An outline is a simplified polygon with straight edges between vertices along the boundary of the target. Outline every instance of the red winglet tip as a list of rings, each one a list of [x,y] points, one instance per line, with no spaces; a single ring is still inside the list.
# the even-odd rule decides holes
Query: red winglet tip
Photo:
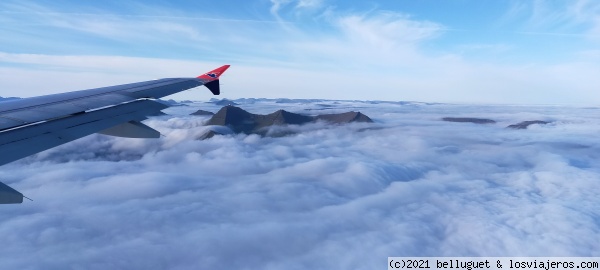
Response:
[[[197,77],[197,78],[211,81],[219,79],[219,77],[231,66],[229,65],[224,65],[220,67]]]

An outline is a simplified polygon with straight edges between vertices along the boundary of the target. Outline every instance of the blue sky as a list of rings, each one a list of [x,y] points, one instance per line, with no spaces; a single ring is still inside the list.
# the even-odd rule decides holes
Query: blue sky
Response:
[[[221,1],[9,1],[0,2],[0,96],[32,96],[172,76],[193,76],[220,64],[233,64],[223,81],[224,97],[267,97],[429,101],[446,102],[503,103],[538,104],[542,103],[595,104],[600,103],[600,94],[596,94],[600,78],[600,2],[588,0],[560,1],[488,1],[463,0],[441,1],[426,0],[370,1],[295,0]],[[185,92],[174,97],[181,99],[206,99],[205,93]]]

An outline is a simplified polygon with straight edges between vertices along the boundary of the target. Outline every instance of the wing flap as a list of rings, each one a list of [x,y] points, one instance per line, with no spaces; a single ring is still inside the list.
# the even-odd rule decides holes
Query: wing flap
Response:
[[[7,185],[1,182],[0,183],[0,204],[15,204],[22,203],[23,201],[24,195]]]
[[[130,122],[123,123],[113,127],[97,132],[100,134],[119,137],[132,138],[159,138],[161,134],[154,129],[137,121],[128,121]]]

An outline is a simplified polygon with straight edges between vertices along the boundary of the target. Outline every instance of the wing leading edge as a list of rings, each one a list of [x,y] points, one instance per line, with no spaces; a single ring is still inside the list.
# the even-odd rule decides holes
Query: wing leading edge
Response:
[[[25,157],[95,133],[124,137],[143,138],[157,138],[161,134],[140,122],[151,116],[157,115],[168,106],[153,100],[199,86],[204,85],[215,95],[220,94],[219,83],[220,76],[228,69],[230,65],[225,65],[194,78],[171,78],[57,94],[0,102],[0,166]],[[0,182],[0,204],[13,203],[21,203],[24,195]]]

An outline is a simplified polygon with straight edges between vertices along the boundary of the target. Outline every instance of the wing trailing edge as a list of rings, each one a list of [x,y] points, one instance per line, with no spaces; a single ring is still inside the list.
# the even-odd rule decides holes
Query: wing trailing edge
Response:
[[[119,137],[132,138],[159,138],[161,134],[156,130],[138,121],[129,121],[98,132],[100,134]]]

